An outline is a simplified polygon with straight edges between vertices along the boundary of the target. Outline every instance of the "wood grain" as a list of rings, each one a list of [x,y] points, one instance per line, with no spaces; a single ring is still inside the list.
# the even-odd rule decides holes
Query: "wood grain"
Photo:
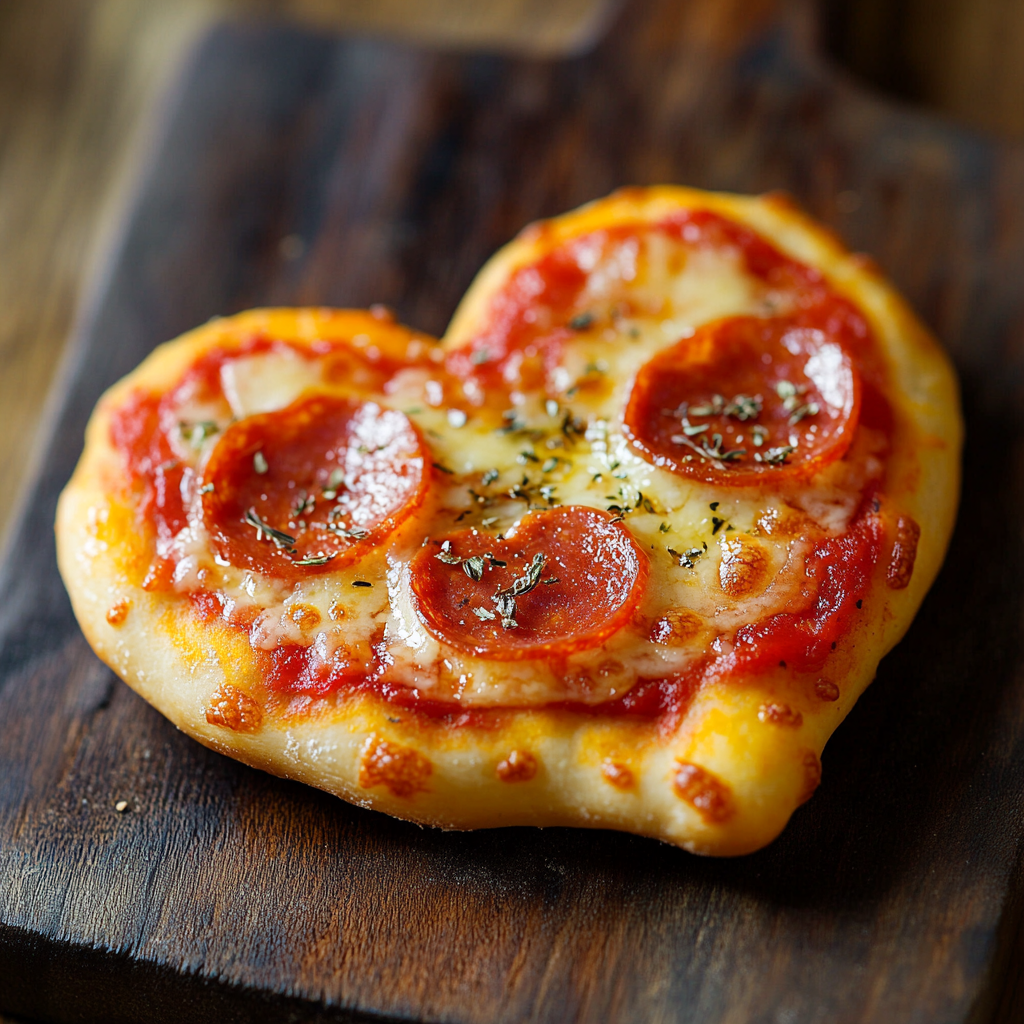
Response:
[[[208,38],[191,65],[100,299],[81,333],[52,440],[0,581],[0,987],[0,1010],[59,1021],[312,1020],[406,1019],[461,1022],[986,1022],[1015,1012],[1013,986],[999,1007],[1020,918],[1024,716],[1020,627],[1024,606],[1024,539],[1018,526],[1024,494],[1024,154],[864,97],[818,65],[808,10],[752,0],[637,0],[592,54],[559,61],[455,53],[262,27],[225,27]],[[98,393],[161,341],[211,316],[266,302],[394,305],[403,319],[439,332],[482,260],[526,222],[629,184],[663,181],[748,191],[785,187],[856,246],[873,252],[938,331],[961,367],[969,425],[965,512],[947,565],[911,631],[826,751],[823,786],[771,848],[738,861],[705,861],[633,836],[556,829],[447,834],[417,829],[241,767],[190,742],[118,682],[87,650],[56,574],[50,530],[56,496],[78,456],[82,429]]]
[[[1024,139],[1024,0],[826,0],[831,48],[841,61],[871,83],[891,94],[927,105],[974,126],[1020,140]]]

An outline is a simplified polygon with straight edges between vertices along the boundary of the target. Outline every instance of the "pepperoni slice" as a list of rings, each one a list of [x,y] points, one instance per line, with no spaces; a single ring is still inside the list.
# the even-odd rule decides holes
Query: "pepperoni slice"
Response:
[[[785,318],[732,317],[713,322],[653,358],[638,372],[624,415],[624,429],[632,444],[651,463],[713,484],[750,485],[811,476],[844,454],[853,438],[860,407],[861,379],[847,351],[824,330]]]
[[[404,413],[348,398],[321,395],[301,398],[284,409],[247,418],[229,427],[216,446],[204,471],[203,517],[218,554],[232,564],[284,577],[334,569],[359,557],[389,534],[422,502],[428,485],[427,452],[419,434]]]
[[[504,539],[469,529],[425,545],[410,562],[411,586],[421,619],[435,637],[467,653],[498,660],[563,656],[599,645],[629,620],[642,595],[648,573],[648,560],[626,529],[605,512],[582,506],[567,506],[531,513]]]

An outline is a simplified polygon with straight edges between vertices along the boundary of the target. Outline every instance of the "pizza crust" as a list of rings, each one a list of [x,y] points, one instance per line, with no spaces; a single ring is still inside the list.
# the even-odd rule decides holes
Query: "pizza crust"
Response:
[[[99,656],[149,702],[199,742],[260,769],[314,785],[351,802],[424,824],[457,829],[518,825],[562,825],[622,829],[670,842],[697,853],[735,856],[770,843],[818,783],[822,747],[874,676],[879,660],[903,636],[942,562],[956,516],[961,428],[956,380],[941,348],[867,259],[848,254],[833,236],[780,197],[747,198],[670,188],[625,191],[526,231],[488,262],[461,304],[442,343],[449,351],[473,337],[486,316],[490,298],[516,268],[529,264],[566,238],[618,223],[657,220],[682,207],[711,209],[755,229],[785,253],[820,270],[835,290],[855,303],[871,323],[886,364],[895,419],[885,492],[888,504],[921,527],[911,576],[900,590],[885,581],[901,526],[892,519],[884,557],[875,568],[865,612],[830,659],[829,679],[840,680],[839,693],[811,694],[782,667],[751,679],[708,680],[672,732],[656,720],[595,715],[548,707],[494,712],[483,722],[433,717],[398,707],[369,692],[354,692],[334,702],[307,700],[268,712],[248,694],[246,636],[219,623],[198,621],[188,601],[173,592],[145,592],[138,583],[146,554],[135,536],[120,457],[110,442],[110,412],[136,387],[165,388],[201,354],[249,331],[311,344],[321,337],[358,335],[364,326],[378,344],[408,345],[410,334],[368,314],[317,310],[264,310],[213,323],[161,348],[104,396],[89,426],[84,454],[59,504],[57,520],[58,562],[84,633]]]

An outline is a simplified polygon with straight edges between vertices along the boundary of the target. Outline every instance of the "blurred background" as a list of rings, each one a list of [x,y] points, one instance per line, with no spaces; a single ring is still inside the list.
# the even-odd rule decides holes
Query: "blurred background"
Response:
[[[616,6],[615,0],[0,0],[0,408],[5,428],[0,441],[0,537],[9,521],[19,490],[31,467],[47,394],[67,338],[115,237],[163,102],[193,43],[215,22],[226,17],[282,19],[327,30],[385,33],[442,46],[490,48],[541,55],[578,52],[596,38]],[[820,0],[821,49],[866,86],[1009,140],[1024,140],[1024,0]]]

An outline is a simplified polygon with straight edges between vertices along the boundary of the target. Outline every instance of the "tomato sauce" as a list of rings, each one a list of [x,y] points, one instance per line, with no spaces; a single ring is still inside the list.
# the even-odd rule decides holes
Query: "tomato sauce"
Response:
[[[779,664],[798,672],[818,671],[840,639],[848,633],[866,594],[884,539],[884,531],[879,517],[871,511],[857,519],[843,535],[826,539],[818,544],[807,559],[807,575],[818,583],[814,607],[806,614],[778,613],[761,622],[741,627],[736,634],[734,651],[726,657],[723,669],[757,672]]]
[[[156,396],[139,390],[116,410],[112,418],[111,431],[113,444],[125,457],[133,486],[138,492],[138,513],[140,521],[155,532],[155,556],[143,582],[144,589],[165,590],[172,586],[174,563],[168,556],[173,539],[188,523],[182,492],[187,470],[174,455],[166,434],[161,428],[162,401]]]

